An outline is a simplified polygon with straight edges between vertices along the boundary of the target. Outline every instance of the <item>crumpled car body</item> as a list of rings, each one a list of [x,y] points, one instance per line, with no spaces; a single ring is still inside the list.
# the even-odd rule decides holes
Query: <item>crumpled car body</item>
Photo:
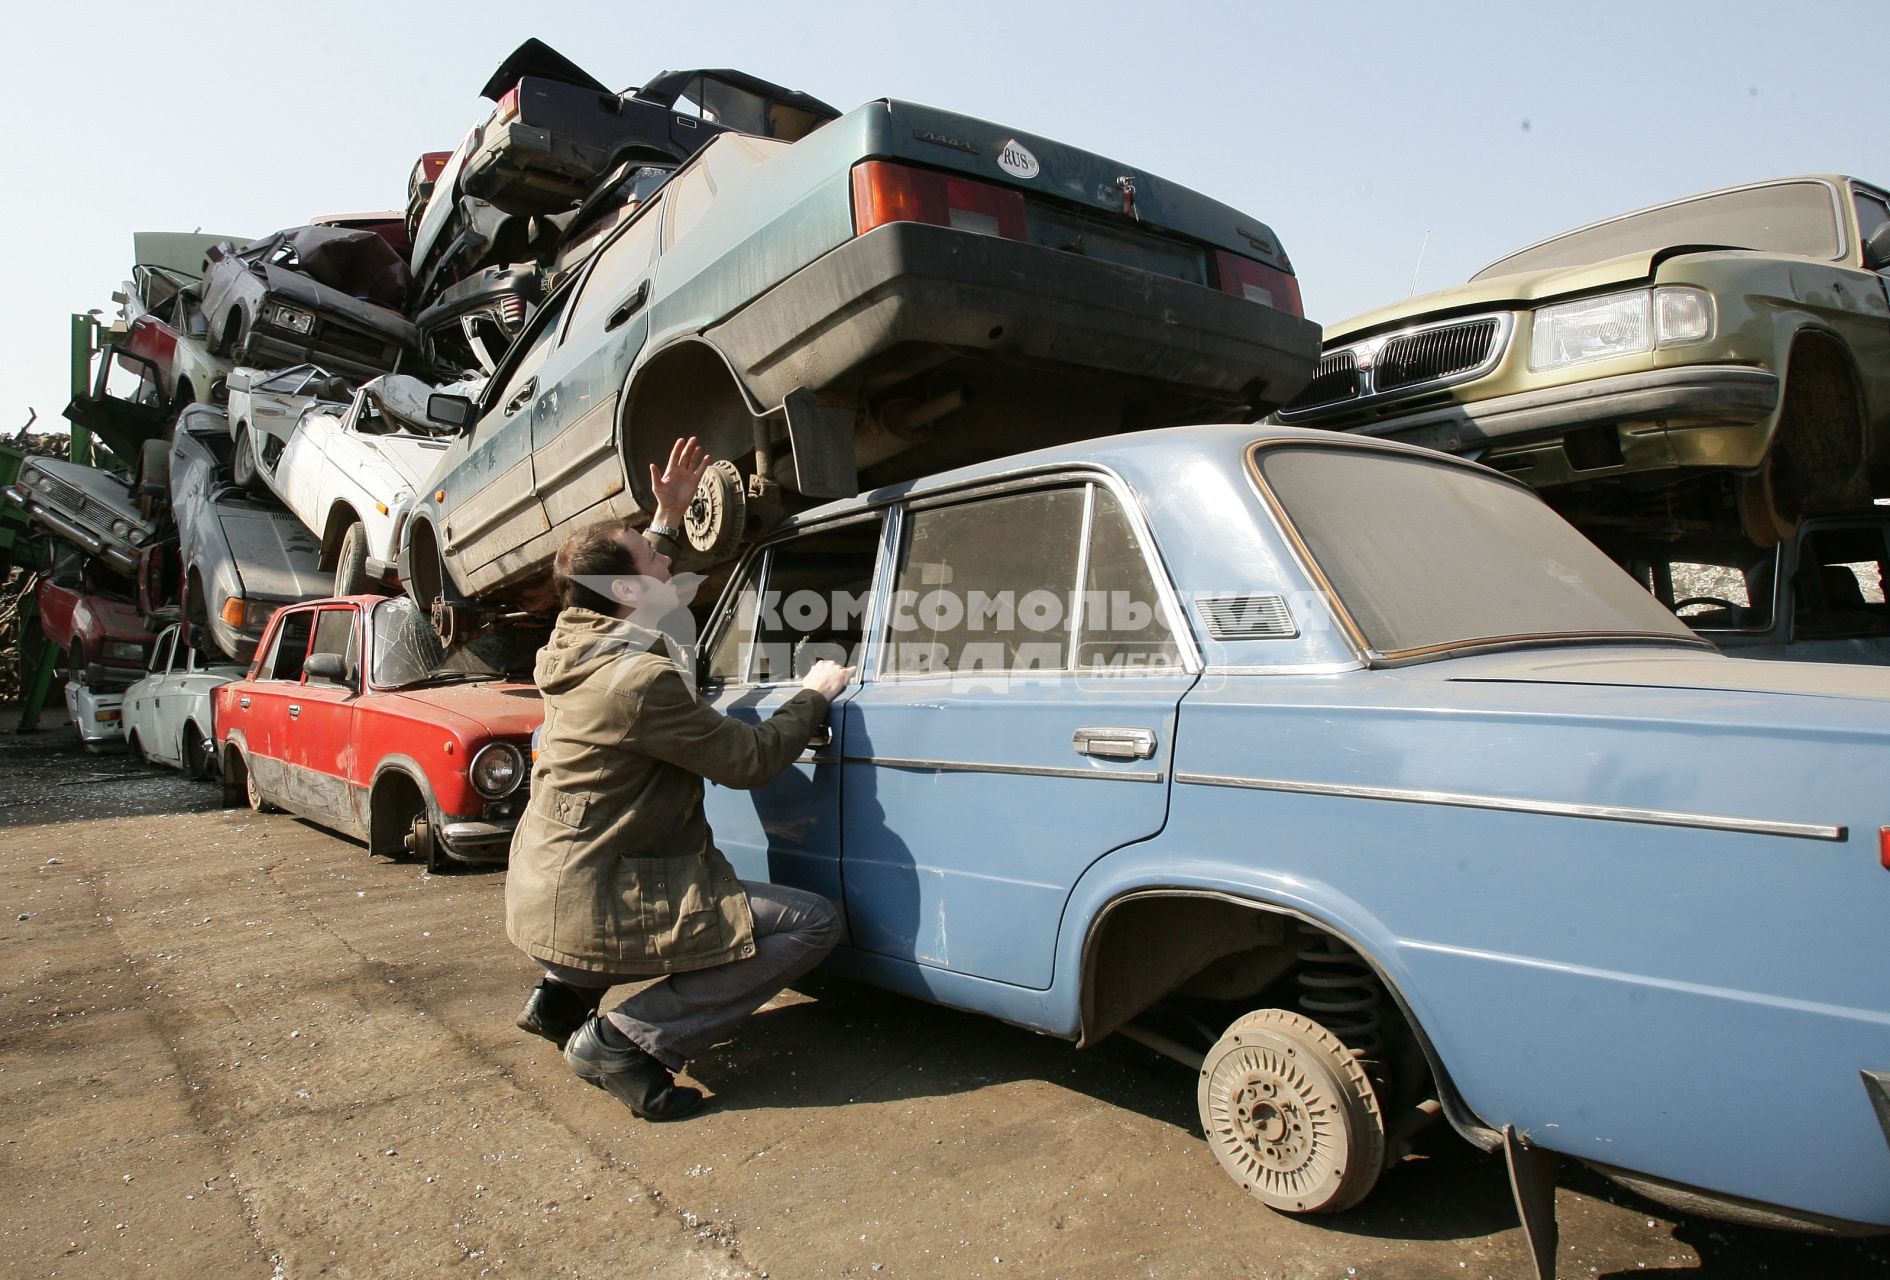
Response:
[[[320,539],[320,569],[334,571],[350,527],[360,524],[365,538],[368,576],[385,581],[392,577],[400,531],[415,497],[447,452],[448,440],[426,416],[426,401],[433,387],[407,375],[386,375],[364,383],[346,405],[321,400],[302,408],[278,448],[265,445],[257,456],[257,473],[294,516]]]
[[[235,661],[248,661],[275,608],[325,594],[330,584],[320,571],[320,544],[294,515],[235,486],[228,477],[231,446],[224,413],[209,404],[188,406],[180,416],[171,451],[171,510],[178,537],[173,580],[181,594],[182,620],[197,630],[215,651]]]
[[[226,244],[212,248],[201,292],[211,348],[239,364],[281,367],[307,362],[364,378],[385,372],[418,355],[419,334],[400,314],[408,283],[405,266],[382,237],[368,231],[304,226],[280,232],[240,248]]]
[[[1289,262],[1264,223],[1174,183],[1067,145],[912,103],[873,102],[791,144],[729,132],[714,139],[671,176],[546,302],[501,365],[407,528],[401,579],[419,600],[518,596],[543,577],[559,541],[589,520],[649,514],[647,467],[692,434],[718,458],[737,462],[764,499],[807,502],[1013,449],[1029,440],[1067,439],[1211,417],[1262,414],[1300,389],[1316,361],[1317,327],[1303,318]]]

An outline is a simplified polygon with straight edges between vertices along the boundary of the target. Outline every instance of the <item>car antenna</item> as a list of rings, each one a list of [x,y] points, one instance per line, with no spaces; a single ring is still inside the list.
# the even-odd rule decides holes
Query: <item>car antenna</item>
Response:
[[[1431,232],[1427,227],[1421,243],[1416,265],[1414,267],[1412,283],[1409,296],[1414,296],[1417,288],[1418,276]]]

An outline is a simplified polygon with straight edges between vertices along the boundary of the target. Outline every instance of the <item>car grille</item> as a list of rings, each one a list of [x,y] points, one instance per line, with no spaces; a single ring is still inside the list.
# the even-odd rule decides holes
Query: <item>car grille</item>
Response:
[[[1479,367],[1489,358],[1498,327],[1494,317],[1450,325],[1398,336],[1385,344],[1374,361],[1373,387],[1376,392],[1386,392],[1436,380]]]
[[[1288,421],[1329,409],[1347,414],[1352,403],[1366,402],[1420,388],[1436,387],[1478,376],[1493,367],[1505,350],[1513,326],[1509,315],[1489,315],[1422,326],[1383,339],[1371,339],[1326,350],[1310,383],[1279,414]]]
[[[32,485],[66,514],[80,519],[100,531],[109,530],[114,521],[125,518],[122,514],[83,494],[80,490],[42,472]]]
[[[1341,348],[1323,355],[1310,382],[1285,408],[1288,413],[1355,399],[1360,393],[1361,387],[1355,351]]]

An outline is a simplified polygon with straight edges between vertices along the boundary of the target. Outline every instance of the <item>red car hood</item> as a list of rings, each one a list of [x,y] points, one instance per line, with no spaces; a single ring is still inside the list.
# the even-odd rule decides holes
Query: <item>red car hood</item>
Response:
[[[474,684],[447,685],[406,690],[382,695],[396,706],[402,702],[421,704],[414,713],[424,718],[428,709],[464,718],[481,725],[492,735],[500,737],[526,737],[539,727],[544,717],[541,693],[533,684],[494,681]]]

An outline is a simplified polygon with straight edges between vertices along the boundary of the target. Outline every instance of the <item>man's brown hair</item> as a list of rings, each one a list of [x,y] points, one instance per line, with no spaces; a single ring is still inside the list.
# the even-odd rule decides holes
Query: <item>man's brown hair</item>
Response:
[[[581,607],[613,614],[621,604],[618,600],[580,580],[632,576],[642,572],[633,551],[617,540],[622,534],[635,531],[630,521],[621,518],[600,521],[571,535],[559,548],[553,560],[553,582],[563,608]]]

